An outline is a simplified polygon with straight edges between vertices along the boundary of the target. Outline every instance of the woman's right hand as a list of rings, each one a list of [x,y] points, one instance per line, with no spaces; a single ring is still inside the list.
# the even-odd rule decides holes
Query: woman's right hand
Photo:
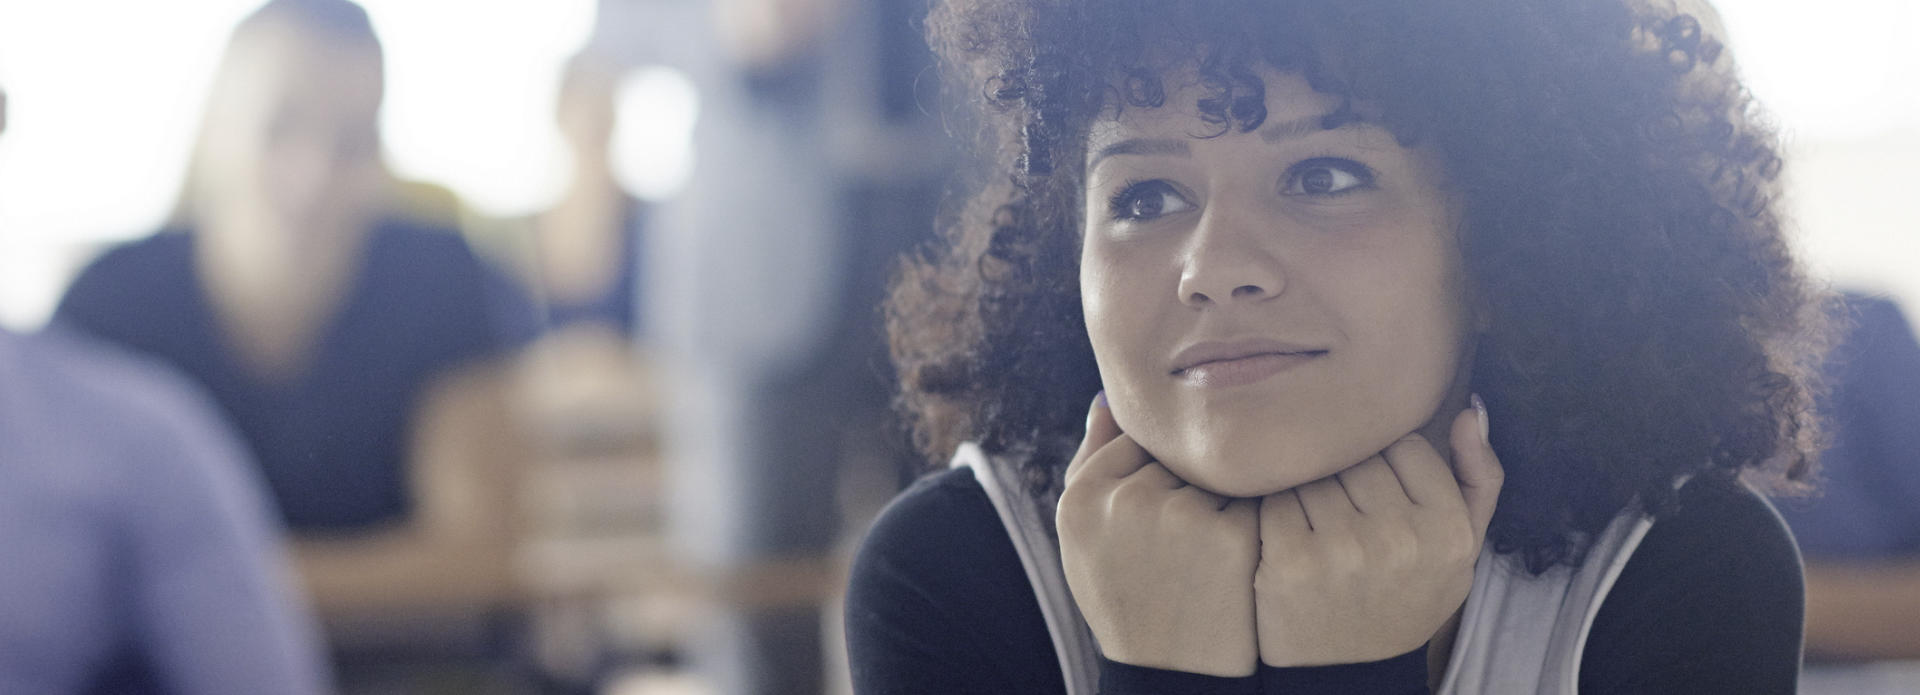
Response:
[[[1156,462],[1117,425],[1103,399],[1096,399],[1089,415],[1087,435],[1068,468],[1056,516],[1066,581],[1105,658],[1130,665],[1225,677],[1252,675],[1258,665],[1253,580],[1259,559],[1258,500],[1232,500],[1187,484]]]

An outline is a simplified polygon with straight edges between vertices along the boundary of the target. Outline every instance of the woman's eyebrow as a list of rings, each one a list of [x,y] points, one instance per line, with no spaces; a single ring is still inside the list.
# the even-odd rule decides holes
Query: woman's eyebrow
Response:
[[[1263,142],[1273,144],[1300,138],[1319,132],[1367,126],[1364,120],[1355,118],[1343,119],[1336,125],[1328,127],[1329,117],[1334,114],[1329,113],[1303,117],[1288,121],[1271,123],[1258,131]],[[1190,156],[1190,148],[1185,140],[1165,138],[1130,138],[1105,145],[1094,152],[1088,160],[1087,169],[1091,168],[1107,157],[1119,155],[1155,155]]]
[[[1118,155],[1170,155],[1186,157],[1190,155],[1190,147],[1184,140],[1161,138],[1133,138],[1115,142],[1099,148],[1091,157],[1087,166],[1089,170],[1106,157]]]

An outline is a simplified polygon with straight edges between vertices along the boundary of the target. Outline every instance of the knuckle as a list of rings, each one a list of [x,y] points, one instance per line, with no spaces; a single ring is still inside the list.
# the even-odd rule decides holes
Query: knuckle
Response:
[[[1356,538],[1349,536],[1343,536],[1336,538],[1328,539],[1319,545],[1320,558],[1330,570],[1343,574],[1359,571],[1366,565],[1368,552]]]
[[[1163,500],[1161,504],[1161,516],[1167,523],[1179,526],[1183,528],[1194,528],[1204,524],[1205,516],[1199,506],[1186,500],[1176,497]]]
[[[1381,532],[1376,538],[1380,553],[1386,561],[1396,566],[1413,565],[1421,555],[1423,545],[1412,529],[1396,525]]]
[[[1113,489],[1110,494],[1111,504],[1117,509],[1141,509],[1156,503],[1158,495],[1148,486],[1132,480],[1122,482]]]

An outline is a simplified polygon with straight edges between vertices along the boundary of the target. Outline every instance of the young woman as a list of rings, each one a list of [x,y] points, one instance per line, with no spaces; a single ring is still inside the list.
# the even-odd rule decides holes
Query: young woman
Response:
[[[906,491],[875,524],[854,567],[846,616],[855,687],[862,693],[1792,692],[1800,655],[1801,573],[1791,537],[1745,479],[1788,485],[1808,474],[1815,437],[1809,364],[1821,343],[1824,299],[1789,256],[1771,194],[1781,161],[1719,48],[1693,15],[1636,0],[1063,2],[948,0],[932,13],[929,33],[979,110],[979,144],[990,167],[935,254],[906,265],[888,308],[905,409],[924,451],[956,465]]]
[[[68,289],[55,315],[56,322],[162,360],[205,387],[245,441],[295,542],[303,578],[323,617],[352,613],[390,615],[396,606],[489,604],[508,594],[507,534],[499,513],[507,486],[498,466],[504,429],[468,412],[488,410],[468,367],[503,357],[515,345],[496,325],[488,297],[502,285],[452,230],[395,215],[397,192],[382,160],[378,118],[385,91],[383,50],[366,11],[348,0],[270,0],[236,26],[217,71],[175,219],[168,229],[108,251],[86,268]],[[457,438],[450,431],[486,433]]]

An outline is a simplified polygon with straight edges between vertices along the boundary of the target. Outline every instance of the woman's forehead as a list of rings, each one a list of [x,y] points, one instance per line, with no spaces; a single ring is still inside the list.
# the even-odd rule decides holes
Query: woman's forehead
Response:
[[[1108,109],[1088,125],[1087,150],[1090,160],[1097,153],[1113,144],[1140,137],[1171,138],[1202,138],[1220,134],[1222,126],[1215,120],[1210,123],[1203,114],[1201,101],[1217,96],[1218,88],[1190,69],[1170,72],[1161,77],[1167,96],[1163,104],[1157,107],[1127,106]],[[1341,112],[1345,102],[1341,97],[1315,91],[1301,75],[1258,65],[1253,71],[1264,90],[1266,114],[1256,129],[1263,140],[1270,142],[1290,139],[1349,123],[1328,123],[1330,117]]]
[[[1220,95],[1223,84],[1203,77],[1192,68],[1160,74],[1160,81],[1166,93],[1163,106],[1113,106],[1103,111],[1089,126],[1089,142],[1139,131],[1192,131],[1198,136],[1209,133],[1193,127],[1202,120],[1202,101]],[[1299,73],[1287,73],[1259,64],[1252,72],[1252,77],[1258,77],[1265,96],[1267,115],[1260,123],[1289,123],[1317,115],[1331,115],[1345,103],[1340,96],[1315,91]],[[1248,85],[1235,83],[1235,96],[1248,95]]]

